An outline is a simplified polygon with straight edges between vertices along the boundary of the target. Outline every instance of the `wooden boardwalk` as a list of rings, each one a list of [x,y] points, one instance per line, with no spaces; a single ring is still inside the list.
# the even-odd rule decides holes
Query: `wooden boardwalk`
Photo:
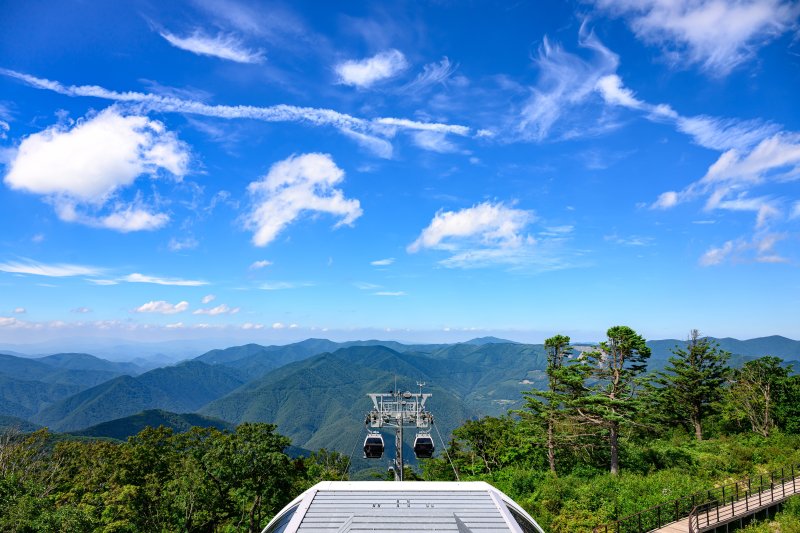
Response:
[[[689,516],[681,520],[673,522],[653,531],[668,533],[696,533],[706,531],[729,523],[736,522],[784,501],[791,496],[800,493],[800,475],[783,483],[776,483],[770,489],[748,495],[736,501],[722,502],[700,506]]]

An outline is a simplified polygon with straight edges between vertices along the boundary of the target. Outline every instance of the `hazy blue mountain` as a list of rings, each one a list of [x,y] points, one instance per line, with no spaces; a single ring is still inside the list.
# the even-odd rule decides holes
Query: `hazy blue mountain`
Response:
[[[59,353],[34,359],[53,367],[71,370],[88,370],[107,371],[116,373],[120,375],[126,374],[131,375],[135,375],[142,372],[142,368],[133,363],[127,362],[114,362],[99,358],[89,354],[83,353]]]
[[[7,431],[16,431],[24,433],[35,431],[41,427],[33,423],[18,417],[10,416],[0,415],[0,433]]]
[[[464,342],[463,344],[483,345],[488,344],[519,344],[514,341],[506,340],[491,336],[486,336],[472,339]]]
[[[368,340],[339,343],[325,339],[317,339],[311,338],[300,342],[282,346],[263,346],[256,344],[251,344],[210,351],[194,359],[205,363],[223,365],[235,368],[252,377],[259,377],[274,369],[290,363],[303,360],[318,354],[335,351],[341,348],[361,346],[384,346],[399,352],[413,351],[422,352],[431,352],[448,345],[406,345],[393,341]]]
[[[197,361],[190,361],[173,366],[156,369],[135,377],[121,376],[66,398],[46,408],[32,419],[57,431],[74,431],[107,421],[132,415],[146,409],[162,409],[178,412],[194,411],[213,400],[222,396],[242,385],[246,380],[237,370],[225,367],[208,365]]]
[[[82,387],[73,384],[49,383],[38,381],[18,379],[0,374],[0,415],[12,416],[29,419],[42,409],[57,401],[67,397],[80,391]]]
[[[293,439],[296,444],[311,449],[322,447],[332,448],[348,453],[353,445],[353,434],[363,439],[363,416],[372,408],[366,393],[387,391],[394,388],[395,378],[399,389],[417,391],[417,382],[425,382],[424,390],[434,395],[430,406],[438,421],[437,426],[445,437],[466,419],[487,414],[500,414],[521,404],[521,392],[544,383],[544,353],[541,346],[513,344],[489,344],[479,345],[457,344],[435,350],[432,354],[407,352],[403,353],[381,346],[354,346],[319,355],[278,368],[204,407],[200,412],[237,423],[245,421],[264,421],[278,424],[279,430]]]
[[[292,438],[294,444],[310,449],[325,447],[349,453],[355,441],[364,438],[363,423],[365,415],[372,407],[366,393],[387,391],[393,387],[396,379],[399,388],[416,390],[416,381],[420,379],[433,382],[424,389],[434,394],[435,401],[432,406],[441,432],[447,434],[466,419],[477,414],[466,407],[463,401],[453,392],[436,383],[421,370],[420,356],[409,356],[381,346],[366,347],[350,347],[284,366],[206,406],[199,412],[237,423],[247,421],[262,421],[276,423],[280,432]],[[442,361],[431,360],[437,364]]]
[[[103,363],[93,363],[94,368],[70,368],[71,362],[81,359],[85,361],[84,354],[59,354],[52,359],[33,359],[4,354],[0,354],[0,374],[13,378],[28,381],[38,381],[48,383],[58,383],[66,385],[75,385],[80,389],[87,388],[124,374],[124,372],[113,369],[114,363],[104,362],[111,366],[104,367]],[[77,358],[70,357],[73,355],[77,355]]]
[[[236,426],[222,420],[193,413],[184,413],[180,414],[159,409],[151,409],[133,415],[105,422],[77,431],[69,432],[74,436],[105,437],[124,440],[148,427],[156,428],[160,426],[171,428],[176,433],[186,432],[194,426],[205,427],[213,427],[220,430],[233,430]]]
[[[731,338],[709,338],[710,340],[719,344],[720,348],[732,354],[731,365],[738,366],[748,360],[768,355],[777,356],[787,361],[794,360],[800,360],[800,342],[777,335],[746,340],[739,340]],[[663,340],[649,341],[648,345],[651,349],[651,367],[661,367],[667,359],[673,355],[672,350],[677,346],[685,349],[688,340],[665,339]]]

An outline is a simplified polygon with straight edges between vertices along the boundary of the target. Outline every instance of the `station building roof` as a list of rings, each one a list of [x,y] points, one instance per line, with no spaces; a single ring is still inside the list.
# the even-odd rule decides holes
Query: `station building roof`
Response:
[[[406,533],[414,531],[432,531],[466,533],[544,533],[538,524],[519,506],[503,493],[485,482],[355,481],[340,482],[327,481],[319,483],[306,491],[285,507],[267,526],[262,533],[341,533],[365,531],[391,533]]]

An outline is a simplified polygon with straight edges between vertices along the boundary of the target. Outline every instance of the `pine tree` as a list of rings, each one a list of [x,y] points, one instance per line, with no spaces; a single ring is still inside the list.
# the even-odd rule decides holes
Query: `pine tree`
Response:
[[[547,353],[547,362],[548,387],[546,391],[536,390],[524,393],[527,401],[526,408],[536,416],[546,427],[546,440],[548,463],[551,472],[556,473],[555,448],[555,429],[557,421],[563,414],[564,405],[566,400],[565,393],[565,372],[564,361],[573,353],[570,344],[570,337],[562,335],[556,335],[545,340],[544,346]]]
[[[698,441],[703,439],[703,420],[713,408],[714,404],[720,400],[723,392],[723,385],[730,370],[727,364],[730,354],[719,349],[719,345],[700,335],[699,331],[695,329],[691,331],[686,349],[676,348],[671,351],[675,355],[669,358],[669,363],[663,372],[657,372],[654,382],[661,387],[662,404],[675,418],[680,418],[691,426]]]
[[[637,394],[637,380],[646,368],[646,363],[651,353],[644,338],[628,326],[615,326],[607,330],[607,340],[600,343],[599,350],[584,353],[580,365],[573,365],[582,372],[584,393],[572,401],[577,416],[583,423],[600,427],[608,431],[608,444],[610,452],[610,471],[613,476],[619,474],[619,444],[620,430],[626,425],[632,424],[639,409],[639,398]]]

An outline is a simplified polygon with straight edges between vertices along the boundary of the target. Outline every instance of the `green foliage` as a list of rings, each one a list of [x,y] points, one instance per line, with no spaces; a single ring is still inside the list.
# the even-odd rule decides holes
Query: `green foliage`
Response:
[[[0,531],[92,531],[115,532],[186,531],[260,531],[271,517],[301,490],[317,480],[340,474],[344,462],[342,456],[322,452],[305,460],[292,460],[284,452],[290,441],[275,432],[275,426],[267,424],[243,424],[232,431],[221,431],[214,428],[195,428],[185,433],[175,435],[170,427],[147,428],[124,443],[104,441],[55,441],[45,429],[27,435],[6,432],[0,437]]]
[[[707,416],[714,411],[723,393],[723,385],[730,371],[727,365],[730,354],[719,349],[719,345],[714,343],[707,338],[702,338],[697,330],[692,330],[686,350],[675,346],[666,368],[661,372],[657,372],[653,381],[658,387],[650,391],[652,396],[656,401],[661,420],[667,423],[674,421],[684,424],[695,433],[696,440],[702,440],[703,434],[702,425]]]

